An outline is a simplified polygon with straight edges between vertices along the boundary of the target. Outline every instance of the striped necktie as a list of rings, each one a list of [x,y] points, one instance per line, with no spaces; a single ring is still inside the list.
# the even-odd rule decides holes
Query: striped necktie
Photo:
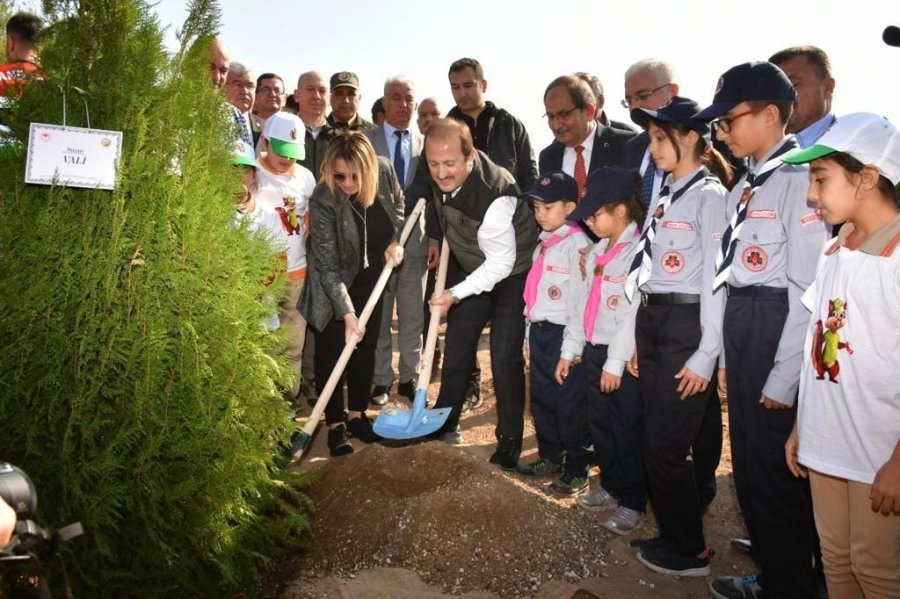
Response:
[[[742,193],[728,226],[723,234],[720,247],[716,257],[716,273],[713,284],[714,292],[728,280],[734,257],[737,241],[744,222],[747,216],[747,209],[754,194],[782,164],[780,157],[789,151],[797,148],[796,140],[789,138],[756,173],[749,172],[743,187]]]
[[[670,196],[670,185],[665,185],[660,193],[657,207],[643,232],[639,241],[633,261],[630,268],[624,291],[627,299],[631,300],[636,290],[649,280],[652,269],[652,244],[655,237],[657,225],[671,205],[688,191],[709,175],[708,171],[704,167],[683,187]]]
[[[649,157],[647,166],[642,176],[641,200],[645,211],[648,211],[653,195],[653,189],[657,167],[652,157]]]
[[[574,149],[576,153],[576,157],[573,174],[573,178],[575,179],[578,191],[578,202],[579,204],[583,195],[587,176],[583,152],[585,148],[583,145],[577,145]]]

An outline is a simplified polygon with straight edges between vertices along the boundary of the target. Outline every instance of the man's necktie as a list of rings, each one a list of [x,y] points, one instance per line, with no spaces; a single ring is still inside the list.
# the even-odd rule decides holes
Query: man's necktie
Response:
[[[240,131],[241,139],[252,147],[253,143],[252,136],[246,119],[242,113],[235,109],[234,114],[234,120]]]
[[[573,176],[576,182],[578,191],[578,204],[581,200],[582,199],[587,176],[584,157],[583,154],[584,146],[580,145],[575,146],[576,157]]]
[[[782,164],[780,157],[798,146],[793,139],[788,139],[756,173],[749,172],[743,187],[742,193],[728,226],[722,236],[721,245],[716,258],[716,274],[713,284],[713,290],[717,289],[728,280],[734,257],[737,241],[743,224],[746,219],[748,206],[754,194]]]
[[[404,130],[398,130],[393,133],[397,138],[394,150],[393,162],[397,175],[399,184],[401,188],[405,188],[405,183],[406,165],[403,154],[402,146],[404,134],[408,131]]]
[[[708,176],[708,171],[701,169],[687,184],[672,195],[668,185],[664,186],[660,193],[657,207],[652,216],[639,241],[633,261],[630,268],[624,291],[627,299],[631,300],[636,290],[649,280],[652,269],[652,244],[655,237],[657,225],[671,205],[696,184]]]
[[[642,176],[642,180],[641,199],[645,212],[648,211],[653,195],[653,189],[657,168],[654,160],[650,157],[646,168]]]

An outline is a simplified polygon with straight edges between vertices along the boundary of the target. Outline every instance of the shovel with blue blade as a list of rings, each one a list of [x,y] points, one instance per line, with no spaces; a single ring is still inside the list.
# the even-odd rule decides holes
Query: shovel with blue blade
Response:
[[[426,436],[439,430],[445,423],[451,411],[450,407],[427,409],[427,396],[440,320],[437,314],[432,314],[426,339],[425,351],[422,359],[417,386],[411,409],[383,408],[375,419],[373,426],[374,432],[384,438],[401,440]],[[445,237],[442,247],[434,294],[439,295],[444,291],[449,257],[449,246]]]
[[[292,461],[299,461],[311,443],[313,434],[330,399],[337,386],[351,356],[361,339],[352,337],[345,345],[331,374],[327,380],[305,425],[293,443],[289,456]],[[388,263],[384,266],[369,298],[358,318],[359,327],[365,327],[387,283],[393,269],[392,265]],[[420,198],[412,211],[407,217],[399,239],[400,245],[404,245],[419,220],[419,216],[426,206],[425,198]]]

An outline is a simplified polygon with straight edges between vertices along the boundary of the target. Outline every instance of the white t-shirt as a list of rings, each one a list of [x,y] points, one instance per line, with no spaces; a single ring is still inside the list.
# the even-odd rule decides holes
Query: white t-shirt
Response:
[[[875,474],[890,458],[900,438],[900,386],[897,376],[900,371],[900,244],[889,256],[883,256],[869,243],[853,251],[837,240],[828,241],[818,263],[816,279],[803,296],[803,303],[812,313],[807,333],[801,377],[798,413],[799,441],[799,460],[803,465],[825,474],[869,484],[873,482]],[[841,240],[848,236],[842,231]]]
[[[253,194],[258,208],[274,212],[278,216],[281,223],[280,231],[272,231],[284,239],[287,249],[287,269],[288,278],[300,278],[306,267],[306,254],[305,247],[307,234],[306,216],[309,198],[315,186],[315,181],[312,172],[298,164],[294,165],[292,174],[286,175],[275,174],[267,169],[260,158],[261,168],[257,169],[258,190]]]

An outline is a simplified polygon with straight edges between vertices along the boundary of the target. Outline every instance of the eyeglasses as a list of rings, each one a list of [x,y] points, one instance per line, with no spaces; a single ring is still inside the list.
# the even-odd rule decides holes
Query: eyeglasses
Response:
[[[556,113],[552,113],[548,112],[544,115],[548,122],[553,122],[554,120],[567,118],[569,115],[579,109],[576,107],[572,107],[574,108],[561,110]]]
[[[258,88],[257,93],[265,95],[270,94],[281,95],[285,93],[284,89],[276,87],[274,88],[266,86]]]
[[[628,109],[633,102],[638,101],[644,101],[646,100],[655,93],[660,90],[671,85],[669,82],[656,88],[649,90],[642,90],[637,92],[632,96],[627,96],[621,101],[621,105],[625,108]]]
[[[751,109],[733,116],[725,118],[720,118],[712,121],[711,125],[725,133],[729,133],[731,131],[733,122],[741,117],[757,113],[763,110],[767,106],[765,105]]]
[[[353,182],[358,182],[358,173],[353,173],[349,175],[347,173],[335,172],[334,171],[333,176],[336,182],[343,183],[349,176]]]

